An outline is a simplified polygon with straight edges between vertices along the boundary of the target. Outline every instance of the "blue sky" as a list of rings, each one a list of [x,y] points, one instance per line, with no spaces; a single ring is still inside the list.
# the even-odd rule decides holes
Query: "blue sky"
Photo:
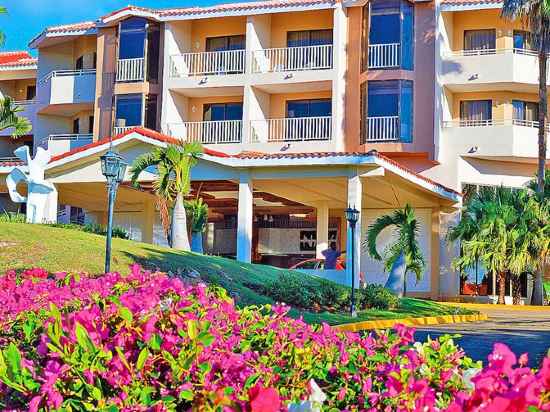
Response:
[[[117,0],[0,0],[0,5],[8,8],[8,15],[0,16],[0,28],[7,36],[3,51],[26,49],[29,41],[45,27],[53,25],[65,24],[95,19],[109,12],[126,6],[130,4],[140,6],[160,8],[174,7],[200,6],[232,2],[231,0]]]

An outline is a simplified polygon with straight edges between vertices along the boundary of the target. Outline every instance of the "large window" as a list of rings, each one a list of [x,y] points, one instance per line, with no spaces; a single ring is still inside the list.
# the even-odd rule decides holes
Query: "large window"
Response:
[[[368,27],[369,49],[363,60],[363,67],[365,71],[367,68],[386,69],[400,67],[411,71],[414,66],[414,5],[406,0],[375,0],[368,3],[366,7],[370,7],[370,13],[364,11],[363,25]]]
[[[147,21],[142,18],[130,18],[120,22],[120,36],[119,55],[119,59],[125,59],[144,58],[145,54],[145,49],[146,31]]]
[[[530,125],[534,122],[538,121],[538,103],[534,102],[525,101],[519,100],[512,100],[513,108],[513,119],[515,124],[524,125]]]
[[[311,99],[309,100],[304,100],[286,101],[286,107],[287,117],[290,118],[317,117],[324,117],[331,116],[332,104],[331,99]]]
[[[308,46],[331,45],[333,41],[333,33],[331,29],[323,29],[319,30],[292,31],[287,33],[287,47],[303,47]]]
[[[119,95],[116,99],[116,127],[127,127],[142,126],[143,96],[140,94],[132,94],[130,95]]]
[[[205,66],[201,69],[206,73],[210,73],[214,72],[218,74],[223,74],[240,73],[244,72],[245,64],[245,54],[242,53],[235,55],[235,53],[220,53],[213,59],[205,59],[199,63]],[[246,46],[245,43],[245,35],[234,35],[230,36],[211,37],[206,39],[206,52],[222,52],[240,50],[244,50]]]
[[[362,127],[364,135],[363,141],[393,141],[398,140],[405,143],[410,143],[413,139],[413,85],[412,81],[404,80],[394,80],[390,81],[370,81],[362,92],[367,94],[367,98],[363,97],[363,106],[366,102],[366,107],[363,108],[367,115],[366,124]]]
[[[514,50],[519,52],[529,50],[533,50],[532,38],[530,32],[523,30],[514,30],[513,35]]]
[[[492,100],[472,100],[468,101],[460,101],[460,126],[464,127],[471,126],[484,126],[492,124]]]
[[[484,29],[482,30],[468,30],[464,31],[464,50],[474,52],[472,51],[477,51],[480,53],[490,53],[495,51],[496,47],[496,29]]]
[[[211,37],[206,39],[206,51],[222,51],[237,50],[241,50],[245,49],[245,35],[232,35],[234,36],[229,36]]]
[[[242,120],[243,110],[243,106],[241,102],[237,102],[233,103],[222,103],[208,104],[204,105],[203,110],[203,121],[217,121]]]

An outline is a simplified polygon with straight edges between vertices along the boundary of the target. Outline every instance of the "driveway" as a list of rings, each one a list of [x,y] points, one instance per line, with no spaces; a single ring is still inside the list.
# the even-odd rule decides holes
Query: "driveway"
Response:
[[[428,336],[437,337],[443,334],[462,334],[462,338],[455,339],[469,356],[476,360],[486,361],[493,348],[494,343],[501,342],[509,346],[518,356],[523,353],[528,353],[529,359],[529,366],[534,367],[538,366],[550,347],[550,310],[545,308],[538,310],[514,309],[490,306],[481,310],[489,315],[489,320],[483,322],[442,325],[417,329],[415,336],[417,340],[424,340]]]

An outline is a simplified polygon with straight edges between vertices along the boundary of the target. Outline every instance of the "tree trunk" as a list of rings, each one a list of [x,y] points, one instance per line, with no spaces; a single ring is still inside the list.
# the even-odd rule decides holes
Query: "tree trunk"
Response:
[[[547,149],[546,132],[547,104],[547,65],[546,42],[543,38],[539,54],[539,118],[538,141],[538,160],[537,183],[537,188],[541,197],[544,192],[545,173],[546,153]]]
[[[540,268],[535,272],[533,287],[531,299],[531,305],[543,305],[544,301],[543,292],[543,270],[544,269]]]
[[[512,275],[512,288],[513,304],[516,305],[520,305],[521,303],[521,277],[518,275]]]
[[[182,194],[178,193],[173,209],[171,233],[172,247],[179,250],[189,251],[190,249],[187,225],[186,211],[184,205],[184,199]]]
[[[499,272],[498,277],[498,299],[497,303],[500,304],[504,305],[505,303],[506,283],[506,272]]]
[[[406,270],[405,256],[402,252],[391,268],[390,274],[384,288],[386,288],[393,292],[392,293],[401,298],[404,294],[404,290]]]

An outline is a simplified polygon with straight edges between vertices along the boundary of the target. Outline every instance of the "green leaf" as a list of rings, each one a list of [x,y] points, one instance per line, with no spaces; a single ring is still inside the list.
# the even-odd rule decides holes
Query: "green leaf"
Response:
[[[75,328],[75,333],[77,340],[78,344],[87,351],[91,353],[95,353],[96,352],[96,348],[89,336],[87,331],[86,330],[81,324],[77,322]]]
[[[21,383],[21,356],[19,351],[16,345],[12,342],[8,347],[5,352],[5,357],[8,368],[8,374],[13,382]]]
[[[122,305],[119,309],[119,311],[120,317],[128,323],[131,323],[133,320],[133,316],[131,311],[127,308],[123,306]]]
[[[180,400],[183,400],[192,401],[194,397],[193,394],[194,393],[190,390],[182,390],[179,395]]]
[[[144,347],[139,354],[138,357],[136,365],[136,369],[140,371],[143,367],[149,356],[149,350],[145,347]]]
[[[121,360],[121,361],[128,370],[128,371],[132,371],[132,370],[128,362],[126,357],[123,352],[121,348],[117,346],[115,349]]]
[[[208,332],[201,332],[197,337],[200,342],[206,347],[211,345],[215,340],[215,337]]]
[[[188,321],[187,322],[187,326],[189,338],[192,340],[195,340],[198,336],[198,321],[194,320],[190,320]]]
[[[149,345],[151,349],[158,351],[160,350],[162,342],[162,338],[157,334],[153,334],[149,342]]]
[[[101,391],[97,386],[93,386],[92,388],[91,386],[91,390],[90,394],[92,398],[98,401],[99,401],[102,399],[102,395]]]

